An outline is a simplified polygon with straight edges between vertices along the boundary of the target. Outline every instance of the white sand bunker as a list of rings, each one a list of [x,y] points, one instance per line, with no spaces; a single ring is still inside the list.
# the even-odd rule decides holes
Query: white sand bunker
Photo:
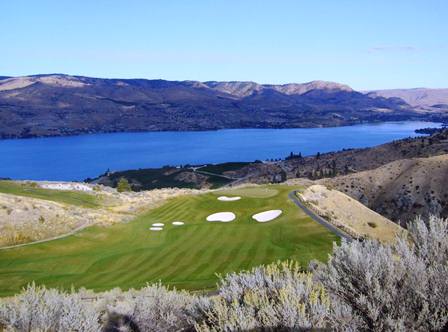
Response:
[[[150,227],[150,230],[153,231],[160,231],[164,229],[161,227]]]
[[[184,225],[184,222],[179,221],[175,221],[171,223],[173,224],[171,225],[178,226]]]
[[[221,201],[236,201],[241,199],[241,197],[239,196],[230,197],[226,196],[219,196],[217,199]]]
[[[87,185],[81,183],[59,182],[46,182],[38,184],[40,187],[45,189],[60,190],[67,191],[65,190],[86,191],[93,191],[93,189]]]
[[[163,227],[164,225],[164,223],[153,223],[152,226],[159,227]]]
[[[267,222],[277,218],[278,217],[282,214],[282,210],[271,210],[263,212],[253,215],[252,218],[259,222]]]
[[[236,215],[234,213],[230,212],[218,212],[220,213],[215,213],[207,217],[207,221],[230,222],[233,221],[236,217]]]

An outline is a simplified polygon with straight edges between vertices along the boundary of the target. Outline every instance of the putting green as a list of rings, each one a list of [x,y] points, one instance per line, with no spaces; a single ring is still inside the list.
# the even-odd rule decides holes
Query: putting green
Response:
[[[91,288],[98,291],[118,287],[125,289],[142,287],[148,282],[155,282],[159,280],[168,285],[194,290],[214,288],[217,280],[216,273],[223,274],[278,260],[293,259],[306,266],[311,259],[326,260],[336,236],[309,218],[287,198],[287,194],[295,188],[286,186],[266,186],[258,188],[276,192],[274,196],[266,198],[245,197],[238,191],[244,200],[223,203],[216,198],[223,193],[211,193],[200,195],[178,197],[126,224],[120,224],[105,228],[91,227],[75,235],[62,239],[15,249],[0,251],[0,295],[5,296],[18,292],[23,286],[32,281],[52,287],[70,288],[70,286]],[[268,223],[258,223],[251,219],[253,214],[272,209],[280,209],[284,212],[280,217]],[[232,223],[213,223],[205,221],[208,215],[223,211],[233,211],[237,217]],[[163,231],[153,232],[148,229],[157,221],[165,224]],[[172,226],[171,221],[184,221],[184,226]],[[225,192],[234,195],[232,191]]]

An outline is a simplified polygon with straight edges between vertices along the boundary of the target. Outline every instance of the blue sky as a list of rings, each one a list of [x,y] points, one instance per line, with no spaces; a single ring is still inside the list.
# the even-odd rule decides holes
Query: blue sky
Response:
[[[101,77],[134,78],[160,78],[174,80],[248,80],[264,83],[304,82],[319,79],[346,83],[357,89],[428,87],[448,87],[448,1],[438,0],[339,0],[271,0],[182,0],[113,0],[41,1],[0,0],[0,75],[22,75],[42,73],[62,73]]]

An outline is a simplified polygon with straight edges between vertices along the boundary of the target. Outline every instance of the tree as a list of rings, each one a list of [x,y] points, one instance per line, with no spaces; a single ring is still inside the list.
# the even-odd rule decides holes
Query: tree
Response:
[[[131,191],[132,189],[127,179],[123,177],[121,177],[118,182],[117,185],[117,191],[120,192]]]
[[[333,159],[332,162],[331,166],[332,170],[332,176],[336,176],[337,174],[337,168],[335,159]]]

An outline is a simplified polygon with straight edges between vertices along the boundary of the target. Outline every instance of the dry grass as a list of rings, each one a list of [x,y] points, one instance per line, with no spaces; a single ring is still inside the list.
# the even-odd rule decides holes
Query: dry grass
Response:
[[[329,189],[322,185],[313,185],[309,187],[300,195],[302,200],[309,204],[314,211],[336,225],[342,228],[349,233],[358,237],[367,237],[385,242],[389,242],[394,240],[396,235],[404,231],[401,227],[384,217],[366,207],[357,201],[339,191]]]
[[[371,209],[392,220],[403,225],[420,215],[426,218],[431,214],[444,217],[448,216],[448,154],[427,158],[404,159],[392,162],[378,168],[349,175],[326,179],[320,181],[323,185],[332,187],[356,199]]]

